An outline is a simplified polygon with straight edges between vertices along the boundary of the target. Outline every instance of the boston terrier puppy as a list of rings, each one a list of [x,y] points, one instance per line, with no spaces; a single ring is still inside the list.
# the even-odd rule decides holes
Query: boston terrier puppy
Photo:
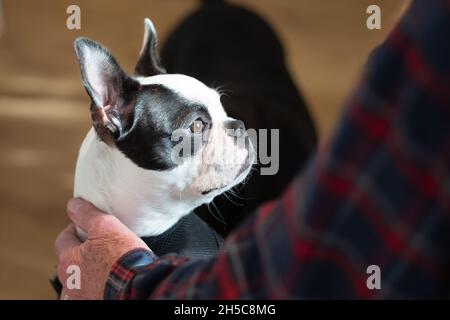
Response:
[[[192,77],[180,74],[167,74],[160,61],[157,51],[157,35],[151,20],[145,19],[145,32],[143,44],[133,76],[126,74],[108,50],[101,45],[86,38],[77,38],[74,44],[84,86],[91,100],[92,127],[82,144],[76,167],[74,196],[87,200],[106,213],[114,215],[139,236],[143,238],[157,254],[175,252],[201,256],[212,254],[217,251],[221,239],[204,222],[191,212],[200,205],[210,203],[215,197],[242,182],[251,169],[254,158],[253,148],[242,121],[228,117],[222,105],[219,93]],[[195,141],[187,148],[177,148],[186,141]],[[177,239],[162,244],[169,236]],[[240,138],[246,143],[237,143]],[[82,237],[84,231],[78,230]]]

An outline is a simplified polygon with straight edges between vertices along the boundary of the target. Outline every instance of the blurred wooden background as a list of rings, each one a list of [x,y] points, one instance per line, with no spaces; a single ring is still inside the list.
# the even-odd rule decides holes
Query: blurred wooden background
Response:
[[[81,83],[72,43],[76,36],[87,36],[106,45],[125,69],[131,71],[140,48],[143,31],[143,18],[149,16],[154,22],[162,42],[180,19],[199,4],[193,0],[143,0],[123,1],[101,0],[94,1],[82,0],[7,0],[3,2],[5,30],[0,38],[0,283],[0,299],[53,299],[54,295],[48,283],[49,276],[53,274],[56,261],[53,246],[56,235],[68,222],[65,212],[65,204],[72,192],[74,166],[79,146],[90,125],[87,97]],[[397,20],[408,0],[235,0],[235,2],[254,9],[271,22],[285,45],[292,74],[304,93],[323,140],[330,133],[347,96],[354,85],[370,51],[381,42]],[[382,10],[382,31],[369,31],[366,27],[366,8],[371,4],[379,4]],[[81,30],[71,31],[66,28],[66,7],[74,3],[81,7]]]

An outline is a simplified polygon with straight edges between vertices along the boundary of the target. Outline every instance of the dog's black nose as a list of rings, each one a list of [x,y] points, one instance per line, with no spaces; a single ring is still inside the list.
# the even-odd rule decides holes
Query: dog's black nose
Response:
[[[227,131],[227,134],[234,137],[240,137],[244,135],[245,131],[245,126],[243,121],[239,120],[230,120],[225,123],[225,127]]]

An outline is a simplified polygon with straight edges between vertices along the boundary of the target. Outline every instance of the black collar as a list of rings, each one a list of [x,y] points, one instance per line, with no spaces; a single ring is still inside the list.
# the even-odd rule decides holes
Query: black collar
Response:
[[[148,245],[153,252],[159,256],[169,253],[176,253],[184,256],[205,258],[213,256],[218,253],[223,242],[223,238],[221,237],[200,218],[194,213],[190,213],[190,214],[182,218],[173,226],[162,234],[157,236],[143,237],[144,242]]]

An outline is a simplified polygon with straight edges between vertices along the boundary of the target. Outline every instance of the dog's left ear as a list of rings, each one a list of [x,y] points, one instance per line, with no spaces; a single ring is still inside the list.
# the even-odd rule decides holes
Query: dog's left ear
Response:
[[[135,75],[140,76],[147,77],[166,73],[166,70],[162,66],[160,62],[160,58],[157,49],[157,36],[155,28],[153,24],[150,19],[146,18],[144,21],[145,30],[142,48],[140,54],[138,61],[135,68]]]
[[[139,83],[127,75],[122,69],[108,50],[98,43],[86,38],[77,38],[74,43],[77,57],[80,67],[82,77],[82,81],[87,92],[91,98],[91,117],[93,122],[93,126],[101,139],[105,142],[110,142],[119,137],[124,131],[128,125],[134,112],[134,106],[132,102],[135,94],[139,89]]]

